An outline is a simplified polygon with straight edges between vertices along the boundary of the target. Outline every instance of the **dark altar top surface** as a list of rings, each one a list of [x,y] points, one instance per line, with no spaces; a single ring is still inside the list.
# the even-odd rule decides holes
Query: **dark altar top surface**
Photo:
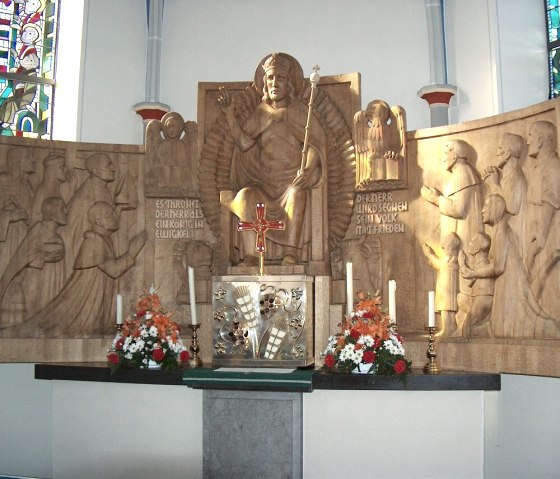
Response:
[[[489,373],[458,371],[443,371],[439,374],[425,374],[420,370],[414,370],[410,376],[406,387],[394,377],[373,376],[369,375],[334,373],[312,368],[299,370],[286,374],[274,374],[264,368],[256,372],[246,373],[219,371],[211,367],[191,369],[169,372],[153,369],[129,369],[112,372],[106,363],[52,363],[35,365],[35,378],[46,380],[88,381],[103,382],[169,385],[185,385],[199,389],[220,389],[294,391],[310,392],[316,389],[331,390],[397,390],[426,391],[501,390],[500,373]]]

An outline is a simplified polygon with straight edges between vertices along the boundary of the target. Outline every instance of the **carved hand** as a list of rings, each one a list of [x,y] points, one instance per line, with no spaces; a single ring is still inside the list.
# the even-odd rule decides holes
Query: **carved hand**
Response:
[[[494,166],[490,166],[490,167],[485,168],[483,172],[482,173],[482,179],[487,182],[493,186],[497,186],[499,185],[499,181],[500,175],[498,168]]]
[[[460,250],[458,256],[458,261],[461,271],[461,272],[464,276],[463,271],[463,270],[467,269],[466,256],[465,252],[462,250]]]
[[[17,208],[19,209],[11,210],[9,213],[9,220],[10,222],[14,222],[23,221],[28,219],[28,215],[25,209],[23,208]]]
[[[232,100],[231,96],[228,90],[223,86],[219,87],[220,95],[217,100],[217,101],[220,106],[222,110],[226,115],[230,115],[234,113],[234,104]]]
[[[142,231],[132,238],[129,243],[129,247],[128,254],[134,258],[136,258],[144,246],[147,240],[148,236],[146,231]]]
[[[438,204],[438,198],[440,194],[437,189],[433,188],[435,187],[422,186],[421,189],[421,196],[426,200],[436,205]]]
[[[384,155],[384,159],[389,160],[397,161],[399,158],[399,154],[394,151],[386,151]]]
[[[47,263],[54,263],[60,261],[64,258],[65,254],[64,248],[61,244],[57,249],[53,250],[44,250],[44,254],[43,261]]]
[[[303,189],[307,188],[309,185],[309,181],[307,169],[305,168],[303,171],[299,170],[298,171],[297,175],[291,184],[295,187]]]

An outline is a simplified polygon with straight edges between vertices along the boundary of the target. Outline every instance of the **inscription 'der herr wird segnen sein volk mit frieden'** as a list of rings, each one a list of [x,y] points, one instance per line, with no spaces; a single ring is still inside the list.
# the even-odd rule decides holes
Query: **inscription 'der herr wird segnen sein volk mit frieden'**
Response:
[[[356,222],[356,234],[380,234],[405,233],[405,224],[399,221],[399,213],[408,211],[408,201],[395,201],[393,192],[382,192],[378,193],[363,193],[357,194],[355,206]]]

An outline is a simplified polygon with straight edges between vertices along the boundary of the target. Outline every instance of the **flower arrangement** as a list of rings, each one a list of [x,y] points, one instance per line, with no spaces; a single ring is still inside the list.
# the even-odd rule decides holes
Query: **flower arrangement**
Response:
[[[137,304],[137,311],[132,318],[126,319],[121,329],[114,338],[112,345],[108,352],[107,359],[113,370],[121,367],[146,368],[154,363],[166,370],[174,370],[181,366],[186,365],[189,360],[189,353],[180,337],[180,326],[169,318],[173,315],[162,306],[156,290],[152,285],[149,290],[143,292]]]
[[[381,297],[377,296],[373,297],[361,290],[357,295],[359,300],[355,305],[351,314],[345,317],[344,321],[339,325],[340,332],[330,337],[324,355],[325,368],[342,372],[362,372],[383,375],[394,376],[406,383],[408,375],[411,371],[411,362],[405,359],[405,352],[402,338],[396,331],[396,324],[392,322],[388,315],[384,315],[381,309]]]

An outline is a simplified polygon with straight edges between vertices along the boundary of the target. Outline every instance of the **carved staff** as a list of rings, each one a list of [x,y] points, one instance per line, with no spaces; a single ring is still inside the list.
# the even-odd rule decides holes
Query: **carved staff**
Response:
[[[319,81],[320,77],[317,72],[320,68],[316,64],[313,68],[314,73],[310,75],[311,90],[310,95],[308,106],[308,111],[305,129],[304,142],[302,152],[302,156],[300,172],[302,172],[306,164],[306,160],[308,149],[308,133],[312,112],[315,90],[316,92],[316,86]]]

